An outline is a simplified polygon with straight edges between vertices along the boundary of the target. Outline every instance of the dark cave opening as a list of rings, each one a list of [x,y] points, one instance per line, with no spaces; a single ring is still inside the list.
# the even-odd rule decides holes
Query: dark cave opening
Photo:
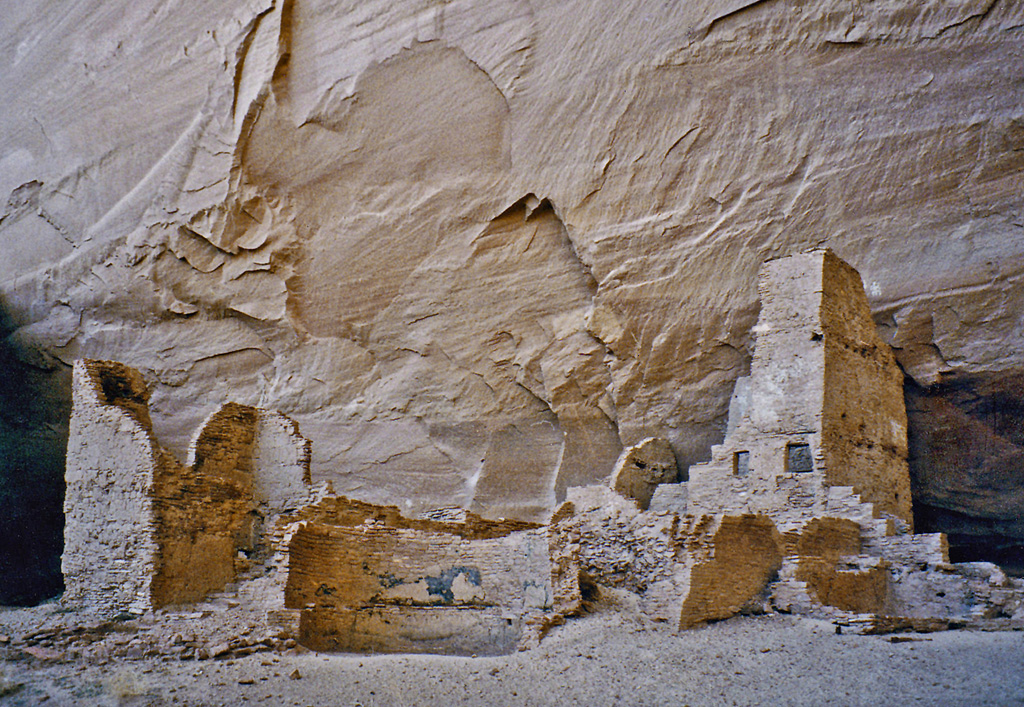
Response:
[[[11,334],[16,327],[4,309],[0,307],[0,510],[0,605],[32,605],[58,595],[64,590],[60,564],[63,545],[63,508],[65,459],[70,411],[70,369],[54,359],[21,346]]]
[[[915,507],[915,522],[918,532],[946,532],[949,545],[950,561],[954,563],[983,561],[992,562],[1000,566],[1008,575],[1024,577],[1024,540],[1019,537],[1005,535],[998,531],[998,521],[988,521],[951,510],[922,505]]]
[[[954,376],[926,389],[908,377],[904,389],[908,418],[909,459],[916,532],[946,532],[952,562],[989,561],[1000,565],[1008,573],[1024,577],[1024,374],[1010,371]]]

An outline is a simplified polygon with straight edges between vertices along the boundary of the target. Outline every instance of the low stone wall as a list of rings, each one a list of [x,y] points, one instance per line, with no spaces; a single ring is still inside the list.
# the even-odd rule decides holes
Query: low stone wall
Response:
[[[313,650],[327,652],[398,653],[421,653],[474,656],[509,654],[523,644],[525,624],[522,617],[497,607],[457,606],[428,606],[414,607],[391,605],[378,605],[354,609],[323,607],[314,611],[302,611],[298,642]]]
[[[318,650],[369,650],[380,652],[500,653],[510,651],[524,639],[524,622],[553,610],[553,596],[547,532],[543,527],[523,522],[488,521],[469,513],[466,522],[448,522],[402,518],[397,508],[378,506],[332,497],[307,510],[289,544],[289,570],[285,596],[286,607],[302,610],[299,642]]]

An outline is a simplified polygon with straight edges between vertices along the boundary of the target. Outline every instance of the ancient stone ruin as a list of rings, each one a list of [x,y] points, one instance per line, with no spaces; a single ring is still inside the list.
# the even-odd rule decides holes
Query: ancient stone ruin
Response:
[[[376,505],[335,495],[329,485],[311,486],[309,445],[289,418],[229,402],[202,424],[182,465],[153,438],[146,386],[138,372],[119,363],[85,360],[76,363],[65,506],[65,602],[88,611],[142,613],[229,593],[265,613],[267,622],[314,650],[502,654],[538,640],[549,627],[582,610],[605,587],[633,592],[643,613],[683,629],[746,612],[791,612],[826,618],[864,631],[973,625],[1024,626],[1024,585],[988,563],[950,564],[943,534],[913,534],[901,371],[876,332],[858,273],[826,249],[773,260],[764,267],[759,284],[762,302],[750,375],[736,382],[725,440],[681,482],[671,446],[651,437],[624,451],[606,485],[567,488],[566,501],[550,511],[547,523],[485,518],[461,508],[446,508],[407,518],[397,507]]]
[[[512,651],[541,626],[553,603],[547,530],[543,526],[517,521],[488,521],[468,512],[462,519],[443,521],[404,518],[395,507],[382,507],[331,496],[304,511],[289,544],[289,567],[284,606],[301,612],[298,633],[299,642],[317,650],[388,652],[431,652],[487,655]]]
[[[310,446],[292,421],[276,413],[229,403],[205,420],[191,446],[187,465],[180,464],[155,441],[147,407],[148,392],[139,372],[115,362],[81,360],[74,370],[75,401],[68,457],[64,559],[65,601],[90,611],[142,614],[153,609],[196,602],[228,589],[267,612],[268,623],[291,632],[305,644],[319,650],[424,651],[486,654],[511,651],[520,643],[529,620],[539,626],[552,601],[546,529],[536,524],[518,521],[491,521],[460,511],[443,520],[404,518],[397,509],[332,496],[326,487],[311,489],[309,475]]]
[[[597,582],[623,586],[638,593],[652,616],[689,626],[748,610],[778,609],[853,621],[860,614],[918,622],[963,620],[1019,613],[1019,594],[995,565],[950,566],[945,539],[941,534],[912,535],[905,413],[902,398],[902,375],[890,350],[877,335],[858,273],[826,249],[767,262],[759,284],[762,303],[750,376],[737,381],[724,442],[712,448],[712,461],[690,467],[688,482],[657,485],[649,501],[615,483],[615,489],[636,503],[618,502],[605,487],[574,489],[555,523],[580,542],[579,567]],[[966,576],[985,575],[980,583]]]
[[[310,445],[293,422],[282,415],[229,402],[207,419],[191,445],[187,465],[182,465],[154,439],[147,404],[148,392],[140,373],[119,363],[83,360],[74,365],[74,400],[66,477],[64,574],[67,600],[112,610],[139,613],[162,606],[196,601],[227,586],[253,561],[273,564],[280,547],[273,531],[277,519],[312,502],[309,474]]]

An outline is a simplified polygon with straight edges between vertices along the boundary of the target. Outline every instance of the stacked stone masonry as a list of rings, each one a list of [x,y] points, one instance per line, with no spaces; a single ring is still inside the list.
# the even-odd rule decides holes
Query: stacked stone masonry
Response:
[[[301,611],[299,641],[319,650],[488,654],[509,652],[517,647],[530,630],[526,624],[540,622],[553,603],[547,533],[541,525],[517,521],[490,521],[470,513],[457,522],[404,518],[396,507],[382,507],[332,496],[300,512],[298,527],[289,544],[289,572],[285,598],[286,607]]]
[[[75,365],[72,431],[67,457],[65,547],[63,562],[67,598],[91,607],[139,613],[162,606],[196,601],[231,584],[252,558],[267,559],[275,553],[263,528],[270,528],[287,512],[310,503],[309,467],[310,447],[292,422],[278,414],[228,402],[206,420],[190,447],[188,465],[181,464],[154,439],[146,403],[149,394],[140,374],[120,363],[82,360]]]
[[[202,424],[182,465],[153,436],[146,385],[139,372],[119,363],[85,360],[77,362],[67,470],[65,553],[66,603],[93,611],[143,613],[165,605],[196,602],[217,593],[233,593],[301,643],[316,650],[490,654],[509,652],[539,639],[549,627],[586,609],[604,588],[631,592],[646,615],[682,629],[748,612],[785,611],[827,618],[869,631],[975,624],[999,627],[1024,626],[1024,585],[988,563],[950,564],[945,536],[912,534],[902,374],[874,327],[858,273],[829,251],[811,251],[766,263],[760,281],[762,305],[750,375],[737,381],[725,439],[682,480],[668,441],[651,437],[623,451],[606,484],[565,488],[565,501],[546,512],[547,523],[486,518],[460,507],[444,507],[410,519],[397,508],[336,496],[327,485],[311,487],[309,446],[294,422],[279,414],[228,402]]]
[[[829,488],[846,487],[895,522],[912,525],[907,456],[906,414],[903,403],[902,375],[892,354],[876,333],[858,273],[825,249],[768,262],[759,281],[762,302],[749,378],[738,384],[730,410],[729,430],[723,443],[713,448],[711,462],[691,467],[689,498],[692,512],[731,510],[768,513],[784,524],[828,512]]]

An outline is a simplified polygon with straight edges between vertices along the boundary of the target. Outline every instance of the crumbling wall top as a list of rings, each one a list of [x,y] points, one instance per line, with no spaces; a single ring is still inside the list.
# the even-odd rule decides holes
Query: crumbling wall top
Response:
[[[381,524],[393,529],[409,529],[423,532],[446,533],[466,539],[485,539],[503,537],[516,532],[541,528],[542,524],[511,519],[491,520],[472,512],[466,512],[464,520],[454,522],[421,518],[407,518],[397,506],[382,506],[340,496],[329,496],[301,510],[296,516],[296,520],[306,521],[335,526],[355,526],[370,522]]]
[[[100,360],[84,359],[76,362],[76,367],[81,373],[80,380],[84,385],[79,386],[75,392],[79,395],[89,395],[90,390],[95,401],[101,404],[119,407],[125,411],[148,430],[152,428],[148,407],[150,391],[139,371],[120,362]]]

